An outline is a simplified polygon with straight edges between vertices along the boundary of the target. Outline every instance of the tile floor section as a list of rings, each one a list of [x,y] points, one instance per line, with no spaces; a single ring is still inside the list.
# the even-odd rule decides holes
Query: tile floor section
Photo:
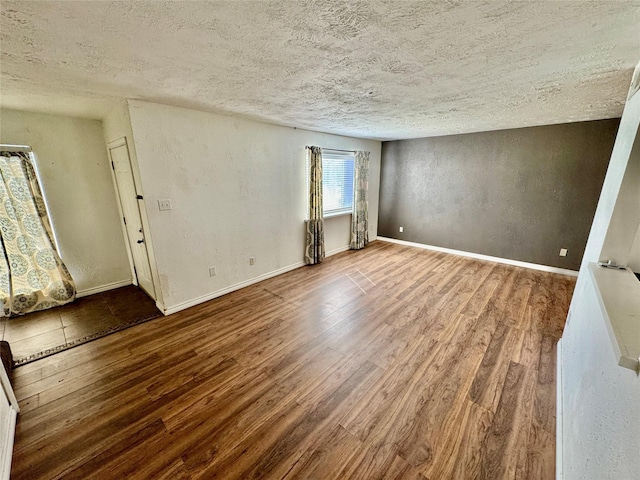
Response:
[[[20,364],[25,358],[56,348],[64,349],[86,337],[99,338],[99,333],[116,331],[141,321],[157,317],[161,315],[153,300],[137,287],[128,286],[117,289],[81,298],[68,305],[8,319],[4,318],[0,320],[0,334],[2,339],[9,342],[15,363]]]

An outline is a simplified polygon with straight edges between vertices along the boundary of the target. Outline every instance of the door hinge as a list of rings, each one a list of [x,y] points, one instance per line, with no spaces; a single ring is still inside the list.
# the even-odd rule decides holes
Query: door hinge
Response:
[[[123,217],[124,224],[126,225],[127,224],[126,219],[127,218]]]
[[[114,163],[115,162],[111,161],[111,165],[113,170],[115,171],[115,168]]]

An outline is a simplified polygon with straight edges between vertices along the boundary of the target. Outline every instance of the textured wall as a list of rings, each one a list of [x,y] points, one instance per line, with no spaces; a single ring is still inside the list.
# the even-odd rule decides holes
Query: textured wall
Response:
[[[599,479],[604,480],[631,480],[639,478],[640,471],[640,379],[634,371],[619,366],[615,356],[600,305],[590,274],[585,269],[575,291],[570,316],[571,325],[566,326],[561,343],[562,353],[561,382],[563,410],[561,438],[563,479],[568,480]]]
[[[302,262],[306,208],[305,145],[350,149],[363,149],[371,152],[370,207],[370,237],[376,236],[380,154],[381,142],[329,135],[192,110],[138,101],[130,101],[130,116],[155,257],[165,308],[171,309],[249,280]],[[349,215],[327,219],[325,223],[326,250],[331,251],[349,245]],[[158,199],[171,199],[173,207],[171,211],[158,211]],[[217,276],[209,277],[208,266],[216,266]],[[249,256],[255,256],[255,265],[249,265]]]
[[[578,270],[615,138],[618,120],[599,121],[390,142],[383,142],[378,235],[382,236],[527,262]],[[559,248],[568,248],[568,257],[559,257]],[[399,226],[404,226],[404,233],[399,233]]]
[[[612,259],[623,265],[627,265],[640,255],[638,251],[632,252],[640,223],[640,137],[637,137],[630,152],[626,170],[616,200],[615,206],[610,221],[600,257],[601,260]],[[639,245],[635,245],[636,250]]]
[[[618,366],[606,327],[606,319],[597,300],[592,278],[588,270],[588,264],[599,260],[634,145],[639,140],[640,112],[640,94],[636,94],[626,104],[589,236],[563,336],[559,345],[562,352],[559,364],[563,416],[558,423],[558,439],[561,449],[563,476],[565,480],[598,479],[625,480],[639,478],[640,468],[640,379],[634,371]]]
[[[110,171],[102,129],[101,121],[2,109],[0,120],[0,139],[1,143],[30,145],[35,152],[46,198],[51,211],[51,220],[59,243],[61,256],[73,277],[79,291],[103,287],[113,283],[131,281],[131,276]]]

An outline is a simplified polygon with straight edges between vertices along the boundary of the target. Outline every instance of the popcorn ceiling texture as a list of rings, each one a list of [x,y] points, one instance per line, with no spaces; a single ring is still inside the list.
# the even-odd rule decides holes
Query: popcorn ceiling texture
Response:
[[[621,115],[632,71],[640,53],[640,1],[580,1],[510,2],[490,0],[467,2],[419,1],[225,1],[29,2],[1,1],[1,105],[11,108],[102,118],[120,98],[133,98],[228,114],[331,133],[382,139],[398,139],[617,117]]]

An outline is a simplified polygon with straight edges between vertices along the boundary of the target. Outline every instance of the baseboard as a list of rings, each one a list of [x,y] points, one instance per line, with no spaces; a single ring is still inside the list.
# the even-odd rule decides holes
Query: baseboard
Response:
[[[161,302],[157,301],[156,302],[156,307],[164,316],[169,315],[165,312],[167,312],[167,310]]]
[[[133,284],[132,279],[123,281],[110,283],[100,286],[82,290],[77,291],[76,298],[80,298],[99,293],[123,287]]]
[[[385,237],[378,236],[377,240],[425,249],[462,256],[472,258],[521,267],[577,277],[578,271],[543,265],[503,258],[446,248],[401,240]]]
[[[329,251],[330,252],[325,252],[325,258],[342,252],[349,250],[349,245],[348,245]]]
[[[165,309],[161,309],[165,315],[169,315],[216,298],[267,279],[283,274],[306,265],[302,262],[279,269],[264,274],[219,290],[170,307]]]
[[[563,480],[564,476],[563,471],[563,417],[562,370],[562,339],[560,339],[557,344],[556,363],[557,361],[556,370],[556,480]]]
[[[167,308],[164,308],[160,303],[156,303],[157,308],[165,315],[169,315],[216,298],[226,294],[254,284],[273,277],[283,274],[301,267],[305,266],[304,262],[300,262],[264,274],[219,290]],[[348,245],[330,251],[325,253],[326,258],[330,256],[349,250]]]

